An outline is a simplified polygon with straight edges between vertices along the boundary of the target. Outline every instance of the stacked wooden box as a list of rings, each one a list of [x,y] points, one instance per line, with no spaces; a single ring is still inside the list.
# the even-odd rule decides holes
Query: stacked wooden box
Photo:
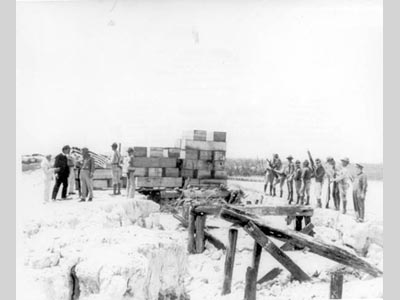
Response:
[[[177,151],[172,148],[151,147],[149,150],[149,155],[146,147],[134,147],[134,153],[133,166],[135,170],[136,183],[137,187],[153,188],[176,187],[182,187],[182,179],[179,172]]]
[[[182,139],[177,142],[177,144],[181,149],[181,156],[182,160],[181,167],[181,176],[185,178],[190,178],[190,185],[199,185],[226,184],[227,178],[227,174],[225,170],[226,142],[226,132],[209,132],[202,130],[192,130],[194,131],[184,133]]]

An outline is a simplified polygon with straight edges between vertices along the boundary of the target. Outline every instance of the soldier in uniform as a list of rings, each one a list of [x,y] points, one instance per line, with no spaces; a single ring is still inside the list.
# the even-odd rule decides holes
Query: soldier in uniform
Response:
[[[342,203],[343,209],[343,214],[346,214],[347,210],[347,192],[350,185],[349,184],[352,179],[349,171],[348,168],[347,168],[350,162],[348,158],[343,158],[345,159],[341,159],[342,167],[338,172],[336,177],[334,180],[338,185],[340,195],[340,199]]]
[[[296,200],[296,204],[299,204],[301,200],[301,195],[302,177],[302,173],[301,164],[300,160],[296,160],[295,164],[294,179],[295,186],[296,192],[296,196],[297,196]]]
[[[62,200],[67,200],[71,198],[67,198],[68,184],[68,179],[70,171],[70,169],[68,165],[68,160],[67,156],[69,155],[70,151],[70,146],[67,145],[62,148],[62,153],[58,154],[55,158],[54,166],[57,170],[55,172],[55,177],[56,179],[52,194],[52,200],[55,201],[60,187],[63,184],[61,196]]]
[[[127,186],[127,197],[133,199],[135,194],[135,187],[136,189],[135,183],[135,179],[134,172],[135,174],[135,169],[133,166],[134,152],[133,148],[130,147],[128,150],[129,160],[127,172],[128,181]]]
[[[304,200],[306,199],[305,204],[308,205],[310,204],[310,195],[311,179],[313,175],[312,169],[309,166],[309,161],[305,160],[303,163],[302,175],[301,175],[303,186],[302,184],[301,197],[301,204],[304,204]]]
[[[268,187],[269,185],[269,195],[272,195],[273,187],[274,175],[272,171],[268,167],[265,171],[265,180],[264,189],[264,193],[267,194]]]
[[[88,197],[88,201],[92,201],[93,199],[93,180],[95,168],[95,162],[93,158],[90,154],[88,148],[82,148],[82,154],[83,160],[80,173],[81,196],[81,200],[78,202],[84,202],[86,201],[86,197]]]
[[[322,195],[322,190],[325,174],[325,170],[323,166],[322,165],[321,160],[317,158],[315,161],[316,165],[316,167],[314,171],[315,183],[315,191],[317,202],[317,207],[320,208],[322,207],[321,197]]]
[[[293,162],[293,158],[290,154],[287,158],[288,162],[288,164],[286,168],[285,169],[285,173],[288,191],[288,197],[287,199],[289,202],[290,205],[293,201],[293,182],[295,170],[295,166]]]
[[[111,145],[113,152],[113,154],[111,162],[112,180],[113,188],[113,195],[120,195],[121,193],[121,181],[122,171],[121,160],[121,156],[118,150],[118,146],[116,142]]]
[[[280,159],[278,154],[274,154],[273,158],[272,165],[273,170],[277,171],[275,174],[275,178],[273,186],[273,196],[276,196],[276,187],[279,183],[280,189],[280,196],[282,199],[283,193],[283,187],[285,180],[285,178],[283,172],[283,167],[281,159]]]
[[[362,222],[364,221],[365,213],[365,200],[368,184],[367,176],[363,172],[363,166],[360,164],[356,164],[356,175],[354,179],[353,186],[353,197],[354,207],[356,214],[356,218],[358,222]]]

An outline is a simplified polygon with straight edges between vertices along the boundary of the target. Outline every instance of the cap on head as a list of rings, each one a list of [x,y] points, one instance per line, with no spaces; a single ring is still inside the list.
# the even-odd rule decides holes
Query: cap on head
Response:
[[[350,162],[349,158],[346,157],[346,158],[341,159],[341,161],[347,164],[351,163]]]
[[[360,168],[358,169],[363,169],[364,167],[364,166],[358,163],[354,164],[356,165],[356,167]]]
[[[322,161],[318,158],[316,158],[315,162],[321,163],[320,162]]]
[[[127,151],[128,153],[129,154],[134,152],[134,149],[131,147],[129,147]]]
[[[65,145],[62,149],[63,152],[67,150],[70,150],[71,149],[69,145]]]
[[[90,150],[86,147],[84,147],[80,150],[83,152],[87,152]]]
[[[293,158],[292,154],[291,156],[290,154],[287,158],[288,160],[292,160]]]
[[[278,154],[274,154],[273,156],[274,158],[278,158],[280,156]]]
[[[118,144],[116,143],[114,143],[111,145],[112,149],[117,149],[118,148]]]
[[[300,160],[296,160],[295,163],[296,164],[301,164],[301,161]]]
[[[308,166],[309,165],[309,161],[307,160],[306,159],[303,163],[304,166]]]

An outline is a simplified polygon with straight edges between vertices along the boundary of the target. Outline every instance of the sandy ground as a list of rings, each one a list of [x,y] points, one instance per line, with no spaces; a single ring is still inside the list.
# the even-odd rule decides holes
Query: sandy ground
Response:
[[[35,220],[46,220],[46,222],[55,222],[67,215],[76,215],[77,219],[85,219],[95,223],[98,218],[98,211],[92,207],[105,203],[118,202],[118,198],[110,196],[110,191],[95,191],[94,203],[78,203],[76,199],[43,205],[41,201],[42,191],[42,183],[40,171],[21,174],[17,179],[17,241],[17,271],[20,299],[41,299],[40,296],[34,298],[36,286],[30,276],[30,268],[25,265],[27,249],[27,237],[23,233],[26,224]],[[316,209],[314,221],[318,238],[341,245],[346,244],[356,248],[365,247],[365,238],[371,238],[373,242],[365,259],[383,269],[383,241],[382,230],[383,182],[371,182],[366,205],[367,222],[361,226],[353,221],[353,212],[351,200],[348,216],[342,216],[332,210]],[[232,285],[232,294],[221,296],[225,254],[207,243],[205,253],[188,256],[188,266],[184,284],[187,292],[192,300],[203,299],[243,299],[245,272],[251,261],[253,241],[244,231],[240,230],[239,234]],[[290,274],[285,270],[273,281],[258,286],[257,299],[328,299],[330,272],[340,267],[337,263],[305,251],[291,251],[287,253],[308,275],[314,275],[312,282],[302,284],[290,280]],[[346,268],[343,297],[347,299],[383,299],[383,278],[377,278]],[[159,222],[165,230],[154,232],[155,236],[168,234],[185,243],[188,234],[170,214],[161,214]],[[251,201],[261,198],[263,183],[258,182],[230,181],[229,185],[243,188]],[[230,224],[215,217],[208,217],[207,224],[219,227],[208,231],[226,243]],[[260,277],[279,264],[265,252],[263,252],[259,273]],[[270,217],[265,220],[278,227],[287,227],[283,217]],[[264,198],[264,204],[284,204],[285,200],[277,198]],[[325,224],[326,220],[333,220],[334,225]],[[277,246],[282,243],[276,240]],[[48,240],[53,237],[49,233]]]

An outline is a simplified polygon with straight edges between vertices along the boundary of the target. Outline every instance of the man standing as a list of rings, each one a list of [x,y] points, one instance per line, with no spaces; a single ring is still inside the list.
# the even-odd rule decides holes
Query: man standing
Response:
[[[129,160],[127,174],[128,179],[127,188],[127,197],[133,199],[135,194],[135,179],[134,172],[135,174],[135,169],[133,165],[134,156],[134,152],[133,148],[129,148],[128,151]]]
[[[348,158],[343,158],[345,159],[341,159],[342,165],[342,167],[337,174],[336,178],[333,180],[338,183],[338,186],[340,195],[340,199],[342,203],[343,209],[343,214],[346,214],[347,210],[347,192],[349,187],[349,183],[351,179],[351,176],[347,167],[348,166],[350,162]]]
[[[315,181],[315,191],[317,202],[317,207],[320,208],[322,207],[322,203],[321,200],[323,183],[325,175],[325,171],[324,167],[323,167],[320,159],[318,157],[315,161],[316,165],[316,167],[314,171]]]
[[[121,156],[118,150],[118,146],[116,142],[111,145],[113,152],[113,154],[111,163],[112,175],[113,191],[113,195],[120,195],[121,193],[121,181],[122,171],[121,160]]]
[[[68,184],[68,194],[71,195],[75,195],[75,167],[76,161],[75,157],[71,154],[70,153],[67,157],[68,161],[68,165],[70,172],[69,171]]]
[[[272,165],[272,169],[277,172],[274,172],[275,178],[273,186],[273,196],[276,196],[276,187],[279,183],[280,189],[280,197],[284,196],[283,195],[283,189],[282,189],[285,179],[282,169],[282,162],[280,159],[278,154],[274,154],[273,157]]]
[[[365,200],[368,184],[367,177],[363,172],[363,166],[360,164],[356,164],[356,176],[353,183],[353,197],[354,207],[356,214],[356,219],[359,223],[364,221],[365,213]]]
[[[309,166],[309,161],[307,160],[306,159],[303,163],[303,168],[301,177],[302,179],[303,187],[302,185],[301,196],[301,204],[304,204],[304,199],[306,199],[306,201],[305,205],[309,205],[310,203],[310,193],[311,179],[313,174],[311,169]]]
[[[293,158],[290,154],[287,158],[288,162],[288,164],[285,170],[285,174],[287,183],[288,193],[288,197],[287,199],[289,202],[290,205],[293,201],[293,181],[295,170],[295,166],[293,162]]]
[[[296,200],[296,204],[299,204],[301,199],[301,195],[302,177],[302,173],[301,164],[300,160],[296,160],[295,164],[294,179],[295,186],[297,198]]]
[[[55,172],[56,181],[53,189],[52,196],[52,200],[55,201],[61,184],[63,185],[62,190],[61,196],[62,200],[67,200],[68,179],[70,171],[68,164],[68,160],[67,156],[70,152],[70,147],[67,145],[62,148],[62,153],[56,156],[54,166],[57,170]]]
[[[41,165],[44,177],[44,202],[45,204],[49,202],[50,194],[51,181],[52,181],[54,173],[57,169],[56,168],[52,168],[51,163],[51,155],[46,155],[46,157],[42,160]]]
[[[89,152],[88,148],[82,148],[82,154],[83,160],[81,169],[80,174],[81,196],[81,200],[78,202],[84,202],[86,201],[86,197],[88,197],[88,201],[92,201],[93,199],[93,179],[95,168],[95,162],[93,158],[91,156]]]

